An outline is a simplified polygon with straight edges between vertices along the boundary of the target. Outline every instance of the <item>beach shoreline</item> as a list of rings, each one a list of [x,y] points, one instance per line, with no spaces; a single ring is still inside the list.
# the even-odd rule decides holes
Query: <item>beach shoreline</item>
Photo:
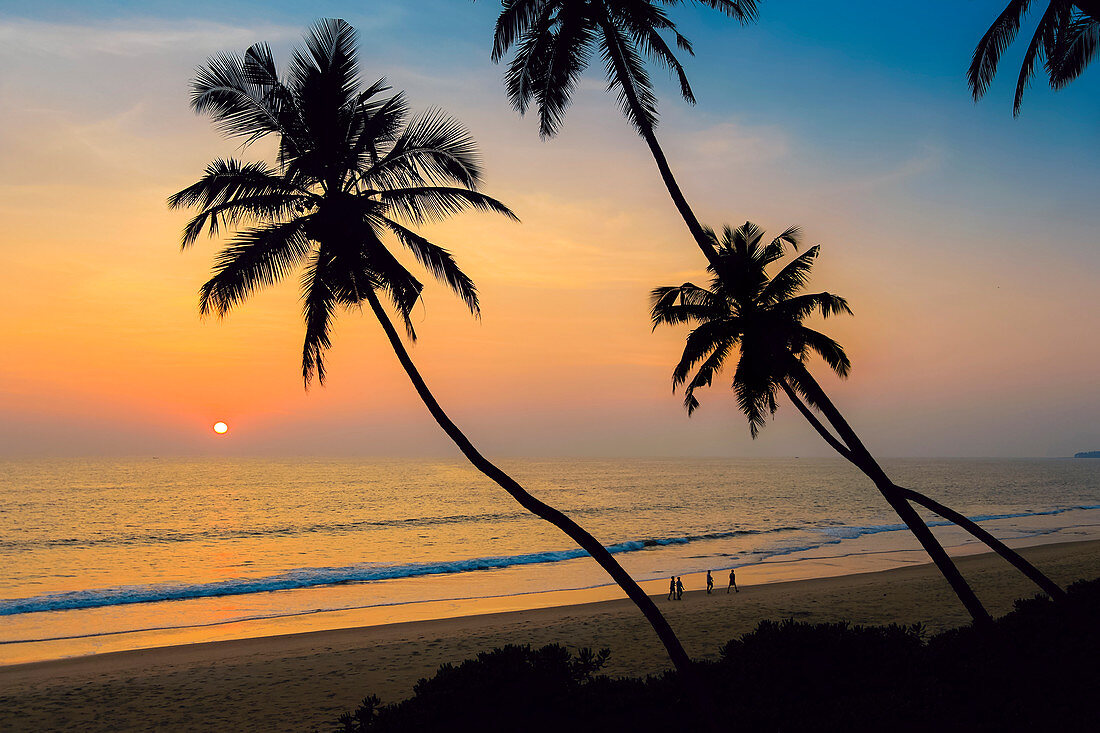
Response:
[[[104,609],[110,616],[96,616],[89,610],[52,612],[6,617],[22,621],[49,615],[45,625],[26,624],[10,626],[0,642],[0,666],[204,643],[424,621],[587,604],[626,598],[589,557],[572,561],[580,586],[478,595],[448,595],[429,590],[426,598],[387,603],[387,583],[335,585],[328,589],[342,594],[345,606],[310,608],[296,610],[285,605],[298,591],[275,591],[256,605],[258,613],[249,613],[237,595],[206,599],[196,615],[194,601],[171,601],[151,604],[115,605]],[[735,565],[739,583],[753,585],[826,578],[926,564],[928,556],[909,532],[864,530],[856,527],[856,538],[840,537],[789,550],[773,549],[760,561]],[[1038,515],[1032,518],[1031,535],[1003,540],[1013,548],[1099,539],[1100,511],[1082,511],[1071,527],[1061,527],[1061,517]],[[937,535],[952,556],[962,557],[987,551],[987,547],[956,526],[938,526]],[[460,573],[432,577],[428,589],[440,583],[459,593],[468,589],[472,574]],[[643,591],[658,599],[668,594],[669,577],[638,579]],[[732,558],[717,555],[708,558],[718,590],[726,588],[729,566],[721,563]],[[678,572],[688,590],[705,587],[705,571],[688,569]],[[991,530],[1011,535],[1013,529],[996,519],[984,523]],[[482,586],[493,571],[479,571],[473,587]],[[126,614],[136,626],[119,625],[118,612]],[[501,589],[500,578],[488,586]]]
[[[369,693],[391,702],[408,696],[415,681],[447,662],[457,662],[503,643],[558,644],[612,649],[608,674],[643,674],[661,671],[669,666],[660,645],[629,600],[620,599],[499,612],[125,651],[0,667],[0,729],[21,730],[78,726],[85,730],[139,730],[158,725],[177,729],[226,727],[241,730],[305,730],[329,724]],[[808,621],[850,621],[857,624],[920,623],[931,632],[965,624],[969,618],[933,566],[923,563],[888,570],[754,584],[748,574],[737,574],[742,593],[725,593],[725,577],[715,576],[716,593],[709,597],[701,590],[690,590],[682,601],[668,601],[660,590],[648,587],[692,656],[712,659],[725,641],[752,629],[760,620],[790,618]],[[958,558],[959,565],[991,612],[1000,615],[1010,610],[1014,599],[1035,593],[1034,586],[994,554],[976,554]],[[1036,545],[1021,549],[1022,554],[1061,584],[1100,575],[1100,540]]]

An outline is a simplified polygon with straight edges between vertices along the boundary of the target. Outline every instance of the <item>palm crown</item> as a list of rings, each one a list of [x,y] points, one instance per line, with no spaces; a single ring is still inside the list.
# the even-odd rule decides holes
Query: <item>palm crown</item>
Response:
[[[694,103],[694,96],[684,70],[662,33],[670,34],[679,50],[692,54],[691,42],[679,33],[664,8],[684,4],[684,0],[502,0],[503,11],[497,20],[492,57],[497,62],[515,45],[516,51],[506,76],[507,93],[514,107],[523,114],[533,102],[538,106],[541,133],[545,138],[557,134],[579,78],[596,53],[604,60],[610,89],[617,90],[623,113],[637,128],[654,127],[657,120],[656,99],[645,64],[646,58],[668,69],[678,79],[683,98]],[[691,0],[745,22],[756,16],[756,0]]]
[[[826,316],[851,312],[844,298],[828,293],[802,294],[820,247],[814,246],[791,261],[771,278],[766,271],[769,265],[783,257],[788,246],[797,249],[800,239],[799,229],[793,227],[766,243],[764,231],[749,221],[735,230],[726,226],[720,242],[712,230],[717,263],[707,267],[712,276],[709,289],[686,283],[680,286],[656,288],[652,293],[652,317],[654,324],[699,324],[689,334],[682,356],[673,373],[674,388],[686,385],[684,403],[690,415],[699,404],[694,394],[695,389],[709,385],[735,350],[739,352],[733,383],[740,409],[746,414],[754,438],[777,408],[776,391],[785,381],[800,393],[804,362],[815,352],[841,377],[847,377],[851,363],[839,343],[802,323],[814,311]]]
[[[212,237],[225,227],[239,230],[216,259],[213,276],[200,289],[200,312],[224,315],[256,290],[283,279],[299,268],[306,332],[303,350],[303,378],[325,380],[324,354],[330,345],[330,332],[338,309],[357,306],[381,290],[403,319],[410,338],[416,338],[409,316],[423,285],[387,248],[382,238],[394,237],[435,277],[449,286],[476,316],[479,312],[477,291],[471,279],[460,270],[451,254],[409,228],[473,208],[514,216],[504,204],[477,191],[481,176],[475,144],[461,125],[437,109],[413,117],[401,92],[387,97],[384,79],[366,86],[359,80],[354,29],[342,20],[321,20],[310,30],[304,48],[294,51],[285,80],[280,78],[269,46],[257,43],[242,55],[229,53],[213,57],[195,73],[190,104],[196,112],[209,114],[223,132],[249,144],[273,134],[279,142],[276,165],[219,158],[210,164],[200,180],[169,198],[170,207],[196,207],[200,211],[185,227],[181,245],[187,249],[205,229]]]
[[[1077,0],[1049,0],[1043,12],[1026,50],[1018,77],[1014,99],[1013,115],[1019,115],[1023,96],[1035,71],[1037,61],[1045,66],[1051,88],[1060,89],[1078,77],[1089,63],[1100,45],[1100,3]],[[1030,8],[1033,0],[1011,0],[983,36],[974,52],[968,74],[968,81],[975,101],[984,95],[995,76],[1000,59],[1019,31],[1023,18]]]

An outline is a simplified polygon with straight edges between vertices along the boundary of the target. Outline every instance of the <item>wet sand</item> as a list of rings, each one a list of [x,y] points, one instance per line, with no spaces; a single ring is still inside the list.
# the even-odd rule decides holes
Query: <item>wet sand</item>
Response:
[[[354,707],[371,692],[390,702],[408,696],[416,679],[432,674],[442,662],[456,662],[503,643],[554,644],[612,649],[609,674],[644,674],[669,666],[659,642],[629,600],[614,600],[557,607],[131,651],[0,667],[0,731],[71,729],[86,731],[192,730],[224,729],[278,731],[329,730],[339,714]],[[969,618],[933,566],[923,564],[878,572],[754,585],[751,572],[738,573],[741,593],[725,593],[726,576],[715,574],[716,594],[691,589],[681,602],[655,596],[691,655],[712,658],[726,640],[752,629],[760,620],[792,617],[806,621],[849,620],[855,623],[923,623],[932,631],[965,624]],[[1013,599],[1036,592],[1033,585],[996,556],[985,554],[958,558],[959,566],[991,612],[999,616],[1011,609]],[[1035,546],[1020,552],[1059,583],[1100,576],[1100,540]],[[690,577],[688,587],[699,588],[699,577]]]

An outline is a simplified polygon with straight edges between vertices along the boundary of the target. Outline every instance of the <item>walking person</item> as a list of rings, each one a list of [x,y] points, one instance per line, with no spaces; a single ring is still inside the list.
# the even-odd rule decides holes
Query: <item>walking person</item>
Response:
[[[732,587],[733,591],[740,593],[736,583],[735,570],[731,568],[729,574],[729,583],[727,589],[727,595]]]
[[[676,580],[674,576],[670,577],[670,587],[668,596],[668,600],[673,600],[676,593]]]
[[[714,583],[712,575],[709,569],[706,576],[706,583],[707,587],[706,592],[708,595],[711,594],[714,587]]]
[[[681,601],[684,591],[684,587],[681,577],[676,577],[676,599]]]

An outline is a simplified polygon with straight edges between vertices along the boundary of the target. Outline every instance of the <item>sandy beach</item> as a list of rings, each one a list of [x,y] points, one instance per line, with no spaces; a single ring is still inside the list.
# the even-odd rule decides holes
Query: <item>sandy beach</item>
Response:
[[[441,663],[460,661],[482,650],[510,642],[611,648],[610,674],[635,674],[659,671],[668,665],[658,641],[628,601],[618,600],[530,610],[113,653],[0,668],[0,729],[14,731],[75,728],[86,731],[233,729],[279,731],[323,730],[370,692],[390,701],[407,696],[416,680],[433,672]],[[809,621],[848,619],[856,623],[923,623],[932,631],[966,623],[968,617],[932,566],[922,565],[879,572],[753,585],[750,573],[741,578],[742,593],[726,594],[720,577],[715,596],[691,590],[680,603],[656,597],[692,656],[713,657],[725,640],[752,629],[760,619],[792,617]],[[1013,599],[1034,592],[1028,582],[994,555],[976,555],[958,559],[961,568],[991,611],[999,615],[1010,610]],[[1060,583],[1100,576],[1100,540],[1044,545],[1025,549],[1022,553]]]

